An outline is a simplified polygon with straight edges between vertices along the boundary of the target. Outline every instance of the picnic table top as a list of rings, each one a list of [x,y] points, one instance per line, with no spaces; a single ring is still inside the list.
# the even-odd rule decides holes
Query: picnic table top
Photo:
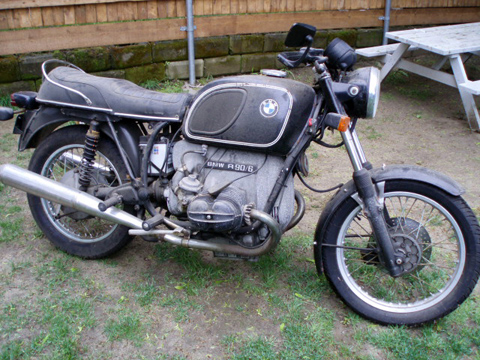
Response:
[[[425,50],[445,56],[470,52],[480,51],[480,22],[475,23],[471,23],[415,29],[399,31],[387,32],[386,37],[406,44],[413,45]]]

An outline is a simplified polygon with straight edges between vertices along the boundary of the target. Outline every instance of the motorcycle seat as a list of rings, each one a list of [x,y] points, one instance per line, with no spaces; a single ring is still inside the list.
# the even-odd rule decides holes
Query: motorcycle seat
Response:
[[[52,70],[47,76],[54,82],[45,81],[40,88],[37,99],[39,103],[52,103],[58,105],[97,109],[109,112],[121,117],[173,121],[180,121],[183,117],[187,108],[193,96],[187,93],[179,93],[167,94],[145,89],[127,80],[101,77],[88,74],[74,68],[61,66]],[[78,94],[54,84],[53,82],[80,92],[90,99],[92,104],[87,104],[86,100]]]

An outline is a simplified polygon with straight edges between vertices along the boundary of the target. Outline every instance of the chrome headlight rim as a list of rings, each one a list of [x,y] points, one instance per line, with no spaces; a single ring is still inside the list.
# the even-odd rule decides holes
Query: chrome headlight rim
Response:
[[[374,118],[379,104],[380,94],[380,85],[381,81],[380,74],[380,70],[375,67],[370,67],[370,71],[368,83],[368,90],[366,110],[366,118]]]

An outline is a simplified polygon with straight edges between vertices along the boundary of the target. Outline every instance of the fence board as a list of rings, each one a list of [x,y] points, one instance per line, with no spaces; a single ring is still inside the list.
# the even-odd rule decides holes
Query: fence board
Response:
[[[116,3],[129,1],[138,2],[146,0],[0,0],[0,9],[15,9],[24,8],[47,7],[58,6],[81,5],[93,4]]]
[[[0,40],[0,55],[40,51],[45,51],[117,44],[125,44],[150,41],[181,39],[186,37],[186,33],[178,29],[185,24],[185,19],[163,19],[147,21],[101,24],[20,30],[16,31],[3,31]],[[195,19],[197,30],[194,36],[201,37],[255,33],[288,31],[292,23],[297,22],[309,23],[316,26],[319,30],[324,29],[340,28],[339,24],[346,24],[350,27],[380,27],[384,23],[377,18],[383,14],[383,10],[367,10],[365,11],[335,11],[242,15],[229,15],[217,17],[200,17]],[[391,26],[472,22],[478,20],[480,16],[480,7],[445,9],[446,8],[392,10]]]
[[[212,15],[213,13],[213,0],[204,0],[204,15]]]
[[[147,7],[148,19],[154,19],[159,17],[158,14],[158,6],[156,2],[154,1],[151,1],[147,2]]]
[[[237,0],[230,0],[230,13],[234,14],[239,13],[239,1]]]
[[[118,9],[117,4],[107,4],[107,21],[111,22],[115,22],[118,21]]]
[[[80,6],[75,7],[75,14],[76,24],[83,24],[87,22],[86,18],[86,6],[84,5]],[[45,9],[47,9],[46,7]]]
[[[97,20],[97,22],[101,23],[109,21],[108,20],[107,8],[106,4],[100,4],[96,6]]]
[[[74,6],[67,6],[63,8],[64,24],[67,25],[71,25],[75,24],[75,10]],[[35,25],[38,26],[40,25]]]
[[[166,18],[167,16],[167,2],[165,1],[157,1],[157,4],[158,18]]]
[[[46,8],[42,8],[42,16],[43,26],[52,26],[54,25],[53,14],[53,8],[49,7],[44,7]]]
[[[137,4],[136,9],[138,19],[148,19],[148,12],[147,3],[145,2],[141,2]]]
[[[7,13],[6,11],[4,12],[0,12],[0,30],[8,29],[8,24]]]
[[[186,17],[186,2],[184,1],[178,1],[178,0],[176,1],[177,15],[175,16],[180,17]]]

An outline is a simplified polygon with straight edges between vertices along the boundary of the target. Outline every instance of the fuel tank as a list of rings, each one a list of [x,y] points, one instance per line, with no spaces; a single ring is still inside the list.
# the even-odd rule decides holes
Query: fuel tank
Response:
[[[205,144],[286,155],[290,150],[308,124],[308,120],[314,104],[315,92],[310,86],[293,80],[256,75],[246,75],[219,79],[211,82],[199,91],[195,97],[189,110],[182,129],[184,135],[189,141]]]

